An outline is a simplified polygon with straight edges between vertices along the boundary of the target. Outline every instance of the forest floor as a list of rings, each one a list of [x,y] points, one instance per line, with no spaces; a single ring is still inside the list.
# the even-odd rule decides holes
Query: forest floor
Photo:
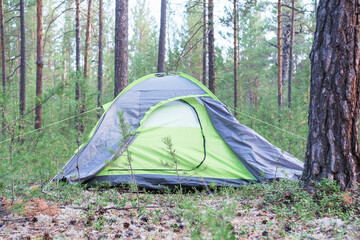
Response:
[[[16,202],[11,206],[10,199],[3,197],[0,201],[0,239],[359,239],[360,233],[359,220],[356,216],[357,208],[346,208],[355,204],[355,197],[350,194],[332,192],[328,196],[340,195],[341,206],[328,202],[327,207],[319,202],[311,201],[315,197],[305,192],[298,191],[297,187],[293,185],[278,189],[273,185],[266,187],[250,185],[241,190],[225,188],[212,191],[190,191],[185,193],[173,192],[140,193],[141,208],[137,208],[137,197],[135,193],[113,188],[100,190],[96,189],[66,188],[55,192],[34,197]]]

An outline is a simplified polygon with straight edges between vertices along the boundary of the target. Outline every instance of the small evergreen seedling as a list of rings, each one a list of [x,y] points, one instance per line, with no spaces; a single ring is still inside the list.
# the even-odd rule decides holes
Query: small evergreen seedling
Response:
[[[115,153],[113,158],[112,159],[112,160],[116,160],[122,153],[122,151],[125,147],[125,151],[132,178],[133,182],[131,185],[131,188],[136,190],[137,196],[138,208],[140,208],[140,201],[139,192],[136,181],[133,171],[131,154],[128,148],[127,144],[131,136],[131,125],[126,123],[123,114],[123,112],[118,112],[119,122],[120,134],[121,132],[122,137],[121,141],[122,143],[118,149]]]
[[[171,137],[167,136],[169,137],[164,137],[162,140],[165,145],[166,145],[166,149],[168,150],[170,156],[173,161],[174,164],[170,164],[165,162],[163,162],[164,165],[168,167],[174,167],[175,165],[176,173],[178,178],[180,189],[180,193],[182,197],[182,188],[181,181],[178,170],[178,160],[176,157],[175,150],[172,142]]]

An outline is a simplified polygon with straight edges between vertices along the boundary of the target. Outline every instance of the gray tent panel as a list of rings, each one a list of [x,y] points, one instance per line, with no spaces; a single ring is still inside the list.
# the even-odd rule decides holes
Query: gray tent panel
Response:
[[[139,174],[134,175],[136,182],[137,186],[141,188],[154,189],[161,189],[165,186],[172,187],[179,186],[178,176],[169,175]],[[179,176],[183,187],[202,187],[206,185],[214,184],[218,186],[230,186],[237,187],[241,185],[250,183],[251,181],[244,179],[232,179],[210,178],[206,178],[183,176]],[[96,183],[109,182],[114,185],[126,184],[133,182],[132,175],[111,175],[107,176],[97,176],[93,178],[86,182],[86,183],[90,185]]]
[[[274,146],[253,130],[243,125],[239,124],[237,120],[232,115],[230,111],[220,102],[208,97],[201,98],[213,125],[219,134],[233,151],[238,158],[259,181],[266,179],[282,178],[297,179],[301,176],[303,169],[303,163],[291,155]]]

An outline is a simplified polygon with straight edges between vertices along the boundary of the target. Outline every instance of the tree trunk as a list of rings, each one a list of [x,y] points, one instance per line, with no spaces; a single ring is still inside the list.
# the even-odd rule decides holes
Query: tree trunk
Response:
[[[290,43],[291,25],[289,24],[283,24],[283,30],[282,37],[283,35],[282,50],[282,85],[284,86],[286,83],[286,79],[288,76],[288,66],[290,50]]]
[[[128,0],[117,0],[116,3],[115,38],[115,69],[114,90],[114,98],[127,86],[128,78]]]
[[[103,0],[99,0],[99,44],[98,63],[98,89],[97,106],[99,107],[101,106],[102,88],[103,67]],[[98,115],[97,116],[99,120],[101,116],[101,111],[99,108],[98,113]]]
[[[157,72],[164,72],[165,70],[165,51],[166,31],[166,0],[161,0],[161,14],[160,29],[159,44],[158,61],[158,65]]]
[[[208,68],[209,74],[209,90],[213,93],[215,94],[215,68],[214,63],[215,65],[214,40],[214,35],[213,16],[213,0],[208,0],[208,27],[209,31],[208,40],[208,48],[209,54],[208,52],[209,60],[209,70]]]
[[[202,58],[203,62],[201,63],[203,64],[202,69],[202,82],[206,87],[207,83],[207,35],[206,33],[207,29],[206,10],[206,0],[203,0],[203,54]]]
[[[84,72],[83,74],[85,80],[87,78],[88,62],[89,43],[90,39],[90,30],[91,12],[91,6],[92,0],[88,0],[88,5],[87,20],[86,29],[85,44],[84,61]]]
[[[281,0],[278,0],[278,14],[277,19],[278,19],[277,38],[278,56],[278,106],[280,110],[282,106],[282,49],[281,32],[281,28],[282,24],[281,19]]]
[[[360,47],[359,5],[358,1],[336,0],[320,1],[318,6],[315,38],[310,55],[311,63],[311,81],[309,115],[309,129],[304,171],[302,176],[305,186],[311,186],[313,181],[317,182],[327,178],[340,182],[342,189],[357,189],[357,176],[359,172],[359,92],[360,81],[359,76]]]
[[[233,0],[233,12],[234,36],[234,114],[235,118],[237,115],[237,111],[238,93],[238,88],[237,69],[237,19],[236,14],[237,16],[236,7],[236,0]]]
[[[85,45],[84,56],[84,65],[83,74],[84,80],[83,84],[88,84],[87,78],[88,70],[88,60],[89,50],[90,36],[91,16],[91,8],[92,0],[88,0],[87,22],[86,25]],[[81,93],[81,101],[80,112],[82,120],[85,116],[86,104],[86,92],[83,90]],[[80,125],[80,130],[83,134],[85,128],[83,120]]]
[[[76,109],[75,126],[79,131],[80,129],[80,125],[82,125],[78,122],[80,121],[78,114],[79,110],[79,103],[81,94],[80,83],[79,85],[80,78],[79,74],[80,68],[80,0],[76,0],[75,2],[76,6],[76,23],[75,27],[76,27],[75,31],[76,39],[75,37],[76,47],[75,53],[76,63],[76,80],[75,93]]]
[[[291,24],[291,29],[290,38],[291,36],[290,43],[289,64],[289,68],[288,85],[288,108],[290,108],[292,99],[291,98],[292,90],[292,86],[293,68],[293,57],[294,47],[295,29],[295,0],[292,0],[292,5]]]
[[[1,110],[2,114],[1,113],[2,121],[2,128],[6,125],[5,118],[5,113],[6,109],[5,104],[6,84],[6,74],[5,45],[5,38],[4,21],[4,17],[3,0],[0,0],[0,32],[1,38],[0,42],[1,54],[1,62],[2,90],[2,106]]]
[[[20,68],[20,94],[19,98],[20,102],[20,108],[19,106],[20,112],[20,116],[24,114],[25,110],[26,102],[26,41],[25,20],[25,7],[24,0],[20,0],[20,16],[21,34],[20,32],[21,38],[21,48],[20,53],[21,57]],[[21,124],[19,128],[24,128]]]
[[[40,130],[42,126],[42,106],[40,103],[42,98],[43,78],[43,32],[42,34],[43,28],[43,22],[42,11],[43,5],[42,0],[37,0],[37,57],[36,64],[37,68],[36,75],[36,101],[35,103],[37,107],[36,106],[35,113],[35,129],[39,129]]]

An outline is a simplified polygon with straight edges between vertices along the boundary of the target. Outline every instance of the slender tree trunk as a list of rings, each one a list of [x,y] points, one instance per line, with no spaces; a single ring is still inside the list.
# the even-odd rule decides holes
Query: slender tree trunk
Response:
[[[84,72],[83,74],[85,80],[87,78],[88,64],[88,54],[89,50],[90,34],[91,9],[92,0],[88,0],[88,5],[87,20],[86,29],[85,44],[84,61]]]
[[[25,7],[24,0],[20,0],[20,12],[21,38],[21,48],[20,53],[21,57],[20,68],[20,94],[19,98],[20,102],[20,116],[24,114],[25,110],[26,102],[26,41],[25,20]],[[22,127],[24,126],[20,125],[19,129],[24,128]]]
[[[207,83],[207,32],[207,25],[206,6],[206,0],[203,0],[203,52],[202,61],[203,59],[202,65],[203,63],[202,70],[202,82],[206,87]]]
[[[234,114],[235,118],[237,116],[237,112],[238,92],[238,88],[237,69],[237,19],[236,0],[233,0],[233,12],[234,36],[234,111],[235,109]]]
[[[292,99],[291,98],[292,90],[292,86],[293,68],[293,57],[294,47],[295,29],[295,0],[292,0],[292,6],[291,25],[291,32],[290,37],[291,35],[290,44],[289,65],[288,87],[288,108],[290,108]]]
[[[283,30],[282,37],[283,35],[282,50],[282,84],[284,87],[286,83],[286,79],[288,76],[288,67],[290,51],[290,43],[291,25],[289,24],[283,24]]]
[[[128,0],[117,0],[116,3],[115,38],[115,69],[114,90],[114,98],[127,86],[128,80]]]
[[[0,42],[1,52],[1,67],[2,87],[2,106],[1,110],[2,126],[3,128],[6,124],[5,119],[6,104],[5,104],[6,84],[6,74],[5,45],[5,38],[4,21],[4,17],[3,0],[0,0],[0,32],[1,38]]]
[[[98,89],[97,106],[99,107],[101,106],[102,88],[103,67],[103,0],[99,0],[99,44],[98,63]],[[98,115],[97,116],[99,120],[101,116],[101,111],[99,108],[98,113]]]
[[[75,2],[76,6],[76,18],[75,16],[76,23],[75,28],[76,26],[75,33],[75,38],[76,48],[75,52],[76,64],[76,76],[75,93],[76,109],[75,126],[79,131],[80,129],[80,119],[78,115],[79,111],[79,104],[81,94],[80,83],[79,84],[80,78],[79,74],[80,68],[80,0],[76,0]]]
[[[164,72],[165,70],[165,51],[166,31],[166,7],[167,1],[165,0],[161,0],[161,16],[160,27],[159,44],[158,61],[158,65],[157,72]]]
[[[83,73],[84,81],[86,81],[82,84],[88,84],[87,78],[88,70],[88,60],[89,50],[90,36],[91,16],[91,8],[92,0],[88,0],[88,7],[87,16],[86,31],[85,42],[84,61],[84,66]],[[80,110],[81,118],[83,118],[86,116],[84,115],[86,108],[86,93],[84,89],[81,94],[81,102]],[[82,121],[80,126],[80,130],[83,134],[85,128],[84,123],[84,121]]]
[[[215,61],[214,42],[214,33],[213,14],[213,0],[208,0],[208,26],[209,30],[208,41],[208,46],[209,54],[208,52],[209,60],[209,90],[215,94]]]
[[[282,22],[281,19],[281,0],[278,0],[278,15],[277,17],[278,21],[277,38],[278,56],[278,106],[280,110],[282,106],[282,50],[281,31]]]
[[[42,34],[43,28],[43,22],[42,11],[43,5],[42,0],[37,0],[37,57],[36,64],[37,68],[36,75],[36,103],[35,103],[37,106],[35,110],[35,129],[39,129],[40,130],[42,126],[42,105],[41,103],[43,83],[43,32]]]
[[[318,6],[315,38],[310,55],[311,63],[311,87],[309,111],[309,127],[305,165],[302,177],[305,186],[310,186],[314,183],[326,178],[340,182],[342,189],[356,189],[359,176],[359,138],[360,76],[359,66],[360,56],[360,34],[359,1],[327,0],[320,1]]]

